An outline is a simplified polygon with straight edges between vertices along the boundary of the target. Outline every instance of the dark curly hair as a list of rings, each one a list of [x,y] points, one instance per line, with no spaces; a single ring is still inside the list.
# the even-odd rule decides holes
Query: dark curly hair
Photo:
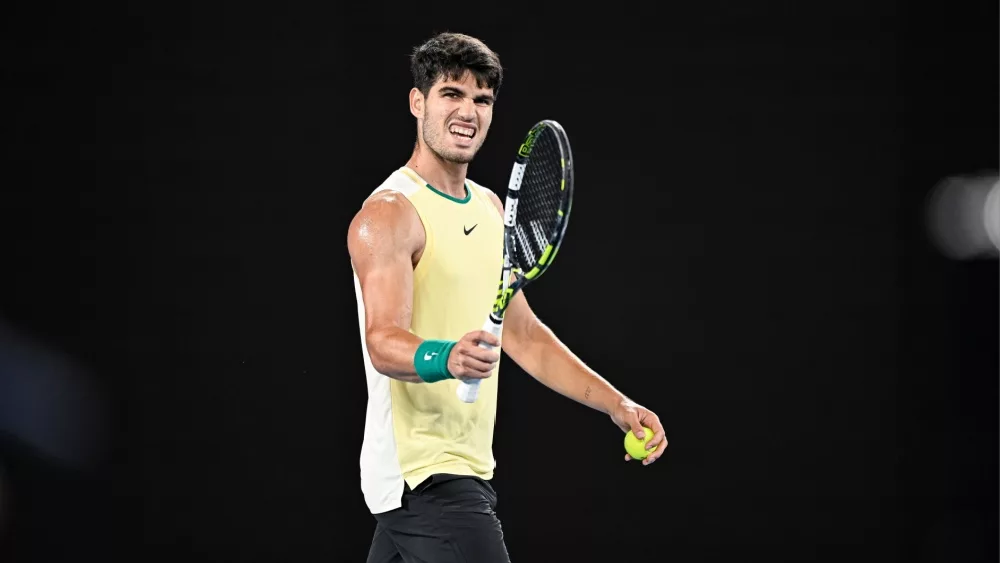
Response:
[[[492,88],[495,99],[503,79],[503,71],[498,55],[490,49],[479,39],[461,33],[445,32],[436,35],[414,49],[411,58],[411,70],[415,86],[426,96],[435,82],[440,78],[459,80],[466,71],[471,72],[475,78],[479,87]]]

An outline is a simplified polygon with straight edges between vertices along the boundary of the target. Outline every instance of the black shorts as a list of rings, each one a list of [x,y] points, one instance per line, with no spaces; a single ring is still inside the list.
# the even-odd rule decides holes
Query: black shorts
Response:
[[[375,516],[377,523],[367,563],[510,563],[500,523],[495,511],[497,500],[496,493],[487,481],[474,477],[438,474],[429,478],[412,490],[405,486],[401,507]]]

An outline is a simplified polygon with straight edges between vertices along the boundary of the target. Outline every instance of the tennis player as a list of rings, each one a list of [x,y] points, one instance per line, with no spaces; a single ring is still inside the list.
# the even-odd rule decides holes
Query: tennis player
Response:
[[[366,200],[349,227],[348,246],[354,272],[363,357],[367,376],[368,400],[360,465],[361,487],[366,503],[377,522],[367,562],[372,563],[428,561],[438,563],[468,561],[483,563],[510,561],[496,511],[497,495],[490,483],[496,467],[492,449],[497,399],[499,353],[479,347],[479,342],[501,345],[491,334],[478,330],[497,295],[497,274],[502,266],[503,225],[501,200],[490,190],[466,177],[467,167],[487,138],[503,73],[498,56],[479,40],[463,34],[441,33],[415,49],[410,60],[414,83],[409,95],[409,108],[416,121],[416,144],[407,164],[392,172]],[[582,362],[533,314],[522,291],[515,296],[506,313],[501,348],[527,373],[559,393],[610,416],[624,433],[630,429],[641,437],[643,425],[655,431],[650,444],[659,448],[642,462],[649,465],[663,454],[667,441],[657,415],[629,399]],[[465,404],[455,396],[459,380],[481,380],[477,402]]]

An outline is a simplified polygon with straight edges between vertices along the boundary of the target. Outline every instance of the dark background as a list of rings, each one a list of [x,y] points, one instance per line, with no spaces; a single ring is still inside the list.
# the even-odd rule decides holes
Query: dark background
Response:
[[[439,30],[476,34],[499,53],[507,71],[490,136],[469,174],[504,195],[513,151],[530,125],[544,117],[561,121],[572,139],[578,184],[574,212],[559,263],[527,292],[536,311],[571,348],[628,395],[659,413],[671,439],[668,454],[650,468],[622,462],[621,433],[606,417],[556,395],[506,362],[496,437],[498,508],[513,561],[627,561],[996,561],[998,557],[998,261],[946,260],[928,243],[921,215],[926,196],[941,177],[998,169],[997,2],[939,4],[702,3],[695,7],[488,5],[336,6],[301,11],[288,7],[159,5],[11,8],[3,23],[5,167],[0,187],[0,321],[77,365],[105,417],[84,435],[99,439],[86,457],[45,454],[25,436],[3,431],[0,558],[11,561],[82,561],[120,554],[133,561],[364,561],[374,524],[360,493],[357,470],[366,395],[345,229],[364,197],[409,156],[416,129],[407,107],[409,49]],[[60,428],[80,430],[74,414],[34,398],[16,400]]]

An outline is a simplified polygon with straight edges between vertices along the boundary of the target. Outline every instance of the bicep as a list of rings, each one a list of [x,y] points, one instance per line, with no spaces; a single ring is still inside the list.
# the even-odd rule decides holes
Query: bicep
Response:
[[[352,222],[349,232],[348,245],[352,263],[360,283],[366,320],[366,332],[391,327],[409,330],[412,307],[413,268],[412,263],[414,236],[403,205],[409,205],[387,196],[368,203]]]
[[[366,324],[366,331],[388,327],[395,327],[405,330],[409,330],[412,311],[412,269],[408,261],[393,259],[382,259],[358,270],[358,274],[362,293]]]

